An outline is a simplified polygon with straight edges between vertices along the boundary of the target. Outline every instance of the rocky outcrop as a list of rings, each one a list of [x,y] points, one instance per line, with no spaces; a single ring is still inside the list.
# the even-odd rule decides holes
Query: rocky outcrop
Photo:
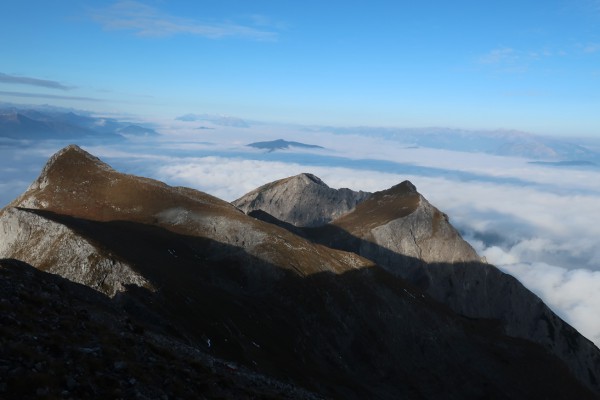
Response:
[[[247,214],[253,211],[262,210],[281,220],[299,227],[311,227],[325,224],[352,210],[359,203],[369,197],[370,193],[361,191],[357,192],[346,188],[338,189],[332,189],[317,177],[311,174],[304,173],[299,175],[273,182],[259,188],[234,201],[232,204]]]
[[[351,212],[333,221],[330,225],[361,241],[361,247],[358,252],[385,265],[391,264],[386,259],[386,255],[400,254],[405,257],[405,261],[412,257],[417,263],[438,263],[479,262],[480,258],[471,246],[466,242],[449,222],[448,216],[433,206],[420,194],[412,183],[405,181],[389,189],[376,193],[360,204]]]
[[[7,208],[0,215],[0,258],[11,258],[18,259],[36,266],[41,270],[60,275],[72,281],[86,285],[110,296],[114,296],[117,292],[125,290],[125,286],[131,284],[152,289],[148,281],[138,273],[133,270],[131,266],[111,255],[109,251],[98,246],[66,226],[53,221],[26,209],[16,208]]]

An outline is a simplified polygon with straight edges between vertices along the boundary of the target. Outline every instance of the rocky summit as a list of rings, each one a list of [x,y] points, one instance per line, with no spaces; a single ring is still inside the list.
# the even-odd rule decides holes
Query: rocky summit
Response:
[[[234,201],[232,204],[246,213],[256,210],[264,211],[278,219],[300,227],[311,227],[325,224],[355,208],[357,204],[369,197],[370,193],[361,191],[357,192],[349,189],[333,189],[327,186],[321,179],[312,174],[304,173],[299,175],[280,180],[264,185]]]
[[[0,398],[165,398],[434,399],[599,398],[600,351],[552,312],[517,281],[483,262],[450,224],[447,216],[428,203],[408,181],[374,194],[329,188],[316,176],[305,174],[263,186],[235,202],[237,207],[208,194],[118,172],[77,146],[69,146],[53,156],[27,191],[0,212],[0,288]]]

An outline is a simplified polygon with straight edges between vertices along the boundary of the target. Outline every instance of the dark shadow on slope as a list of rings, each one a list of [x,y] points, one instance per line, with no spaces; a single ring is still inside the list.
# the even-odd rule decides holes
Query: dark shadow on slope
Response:
[[[264,211],[260,209],[250,211],[247,215],[260,220],[280,227],[298,236],[308,239],[308,237],[305,232],[303,228],[302,228],[281,220]]]
[[[141,398],[214,399],[226,400],[255,399],[319,400],[321,397],[241,367],[233,371],[227,363],[171,337],[158,334],[155,326],[142,321],[123,309],[118,302],[86,286],[72,282],[60,276],[46,273],[18,260],[0,259],[0,382],[0,397],[4,400],[74,398],[81,399]],[[129,291],[124,296],[133,296]]]
[[[426,263],[419,259],[398,253],[370,241],[355,236],[336,225],[329,224],[315,228],[301,228],[293,227],[294,231],[300,230],[303,237],[321,245],[358,254],[370,260],[391,273],[406,280],[438,301],[450,307],[453,311],[470,318],[496,320],[506,335],[534,341],[565,361],[586,385],[600,393],[600,352],[597,347],[549,309],[538,296],[528,290],[518,280],[489,264],[472,262],[451,264],[445,263]],[[287,228],[287,224],[261,210],[252,214],[256,218]]]
[[[100,222],[80,219],[38,210],[27,210],[65,225],[92,241],[107,254],[129,263],[158,289],[155,293],[134,286],[114,299],[144,324],[177,336],[208,353],[240,363],[270,376],[283,379],[330,397],[342,399],[451,398],[545,398],[595,398],[574,379],[562,362],[541,347],[531,342],[506,336],[487,321],[471,320],[459,316],[394,275],[378,267],[353,270],[340,275],[320,273],[305,277],[252,256],[242,249],[208,239],[177,234],[159,227],[124,221]]]

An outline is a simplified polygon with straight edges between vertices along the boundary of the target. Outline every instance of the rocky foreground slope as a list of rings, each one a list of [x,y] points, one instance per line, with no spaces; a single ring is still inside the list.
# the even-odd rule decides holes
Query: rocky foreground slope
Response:
[[[387,268],[359,255],[363,239],[351,243],[351,252],[334,248],[343,229],[330,223],[331,235],[319,228],[301,235],[248,216],[224,201],[191,189],[171,187],[156,181],[119,173],[76,146],[69,146],[53,156],[29,190],[0,212],[0,258],[20,259],[39,269],[35,272],[19,261],[1,262],[0,300],[1,335],[0,370],[11,372],[0,384],[0,397],[105,397],[104,386],[127,397],[137,389],[140,397],[155,398],[157,394],[183,398],[260,398],[321,397],[341,399],[596,398],[599,391],[554,352],[536,342],[510,334],[496,321],[483,318],[466,318]],[[178,387],[187,379],[203,383],[186,390],[168,386],[161,392],[148,382],[157,377],[155,367],[162,378]],[[59,363],[62,356],[81,367],[33,377],[29,374]],[[598,366],[580,358],[590,377],[598,377]],[[69,284],[44,270],[85,285]],[[598,350],[592,346],[587,354],[598,361]],[[573,330],[571,336],[575,344],[585,340]],[[189,353],[198,362],[185,368]],[[231,391],[224,395],[214,390],[215,385]],[[428,267],[425,257],[418,262],[411,258],[412,263]],[[92,316],[76,317],[82,307]],[[92,331],[79,331],[80,320]],[[239,378],[235,371],[242,371],[251,378]],[[374,194],[354,208],[378,197]]]
[[[262,399],[294,399],[317,400],[321,397],[211,356],[206,353],[164,334],[144,321],[125,311],[119,303],[85,286],[74,283],[59,276],[42,272],[20,261],[3,259],[0,263],[0,399],[55,398],[89,399],[131,398],[146,399],[177,398]]]

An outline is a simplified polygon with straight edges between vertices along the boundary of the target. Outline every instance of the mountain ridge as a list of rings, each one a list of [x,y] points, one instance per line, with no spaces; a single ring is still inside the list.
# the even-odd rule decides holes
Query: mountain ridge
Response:
[[[433,206],[418,192],[412,183],[405,181],[389,189],[372,194],[349,211],[325,224],[321,223],[303,229],[304,235],[315,242],[361,255],[395,275],[407,280],[456,312],[471,318],[499,319],[506,334],[535,341],[560,357],[591,387],[599,387],[594,371],[600,371],[600,358],[595,344],[580,336],[573,336],[574,328],[563,321],[538,298],[515,279],[486,263],[449,223],[448,216]],[[271,201],[272,193],[268,183],[260,193],[251,192],[254,197],[261,196],[261,204],[286,204],[284,200],[277,203]],[[287,215],[293,215],[293,207],[301,204],[294,200],[295,192],[287,204],[293,204],[292,210],[286,210]],[[316,204],[321,200],[304,198],[303,203]],[[257,216],[257,209],[249,208],[243,210]],[[283,218],[283,223],[294,222]],[[271,220],[263,215],[260,219]]]
[[[147,332],[158,331],[199,351],[256,372],[330,398],[358,399],[363,398],[529,398],[538,395],[569,399],[575,392],[579,398],[597,398],[575,369],[536,342],[506,335],[494,320],[462,316],[415,285],[357,253],[334,248],[248,216],[225,201],[191,189],[170,186],[154,180],[122,174],[80,148],[72,145],[52,157],[40,176],[25,193],[0,212],[0,243],[10,238],[11,244],[0,249],[0,258],[35,258],[31,264],[71,279],[74,273],[90,279],[83,283],[111,296],[130,317],[142,322]],[[108,275],[90,273],[91,269],[109,266],[115,291],[97,284]],[[396,186],[389,195],[416,196],[415,187],[406,183]],[[128,276],[112,263],[121,263],[148,283],[123,281]],[[396,255],[403,263],[430,267],[425,261],[408,255]],[[305,175],[306,184],[326,189],[324,182]],[[74,248],[88,249],[72,256]],[[579,344],[577,331],[572,338]],[[440,224],[447,222],[441,215]]]
[[[74,139],[78,140],[100,138],[105,140],[112,139],[118,140],[127,137],[145,137],[159,135],[155,130],[132,123],[119,121],[113,118],[104,118],[76,113],[70,110],[54,109],[13,107],[3,107],[0,103],[0,137],[15,140],[41,140]]]

